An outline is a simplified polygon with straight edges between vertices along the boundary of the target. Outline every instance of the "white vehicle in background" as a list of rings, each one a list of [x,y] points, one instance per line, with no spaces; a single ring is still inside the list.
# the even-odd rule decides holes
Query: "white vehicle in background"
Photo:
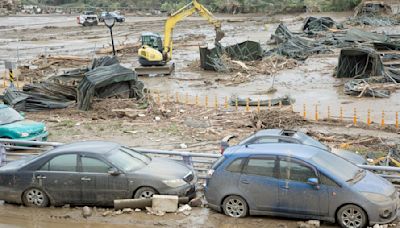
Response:
[[[82,25],[85,26],[94,26],[98,25],[98,18],[94,11],[84,11],[83,14],[77,17],[77,23]]]

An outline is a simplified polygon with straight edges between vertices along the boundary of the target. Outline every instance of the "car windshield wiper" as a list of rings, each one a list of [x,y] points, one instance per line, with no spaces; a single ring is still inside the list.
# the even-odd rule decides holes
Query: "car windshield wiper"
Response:
[[[355,182],[353,181],[358,180],[365,171],[366,170],[360,169],[359,169],[352,178],[347,180],[346,182]]]

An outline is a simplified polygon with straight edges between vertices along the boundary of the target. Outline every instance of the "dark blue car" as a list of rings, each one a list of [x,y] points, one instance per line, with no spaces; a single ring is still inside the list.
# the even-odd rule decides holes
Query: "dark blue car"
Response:
[[[368,225],[389,223],[397,218],[399,196],[393,185],[386,180],[368,171],[362,169],[350,162],[330,152],[313,146],[287,143],[272,144],[261,144],[241,145],[229,147],[224,154],[213,166],[209,173],[209,177],[205,189],[205,194],[209,207],[232,217],[243,217],[247,215],[266,215],[325,220],[338,223],[343,227],[364,227]]]

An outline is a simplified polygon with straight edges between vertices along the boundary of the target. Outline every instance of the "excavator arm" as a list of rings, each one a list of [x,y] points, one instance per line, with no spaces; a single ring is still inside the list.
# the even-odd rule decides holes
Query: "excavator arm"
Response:
[[[225,36],[221,29],[221,22],[214,17],[210,11],[209,11],[201,4],[197,0],[193,0],[193,1],[171,15],[169,17],[166,22],[165,26],[164,41],[164,45],[163,55],[165,60],[168,61],[172,58],[172,45],[173,47],[172,38],[173,30],[176,24],[176,23],[193,14],[196,12],[207,20],[211,24],[215,27],[216,35],[215,42],[217,43]]]

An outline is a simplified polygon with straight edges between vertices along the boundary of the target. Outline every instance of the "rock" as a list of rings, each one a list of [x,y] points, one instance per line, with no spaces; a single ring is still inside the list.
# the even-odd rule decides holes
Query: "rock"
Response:
[[[85,205],[82,209],[82,216],[85,218],[92,216],[92,209],[90,207],[86,206]]]
[[[154,215],[161,216],[165,215],[165,212],[160,211],[156,211],[154,210],[150,207],[146,207],[147,213],[148,214]]]
[[[382,228],[388,228],[388,224],[383,224],[385,225],[381,225]]]
[[[6,203],[5,202],[4,200],[0,200],[0,206],[2,206]]]
[[[177,211],[178,207],[178,205],[179,197],[174,195],[154,195],[152,198],[152,209],[153,211],[164,212],[173,212]]]
[[[297,222],[297,227],[300,228],[310,228],[312,227],[308,224],[304,222]]]
[[[112,214],[116,215],[120,215],[124,213],[120,210],[116,211]]]
[[[155,119],[155,121],[160,121],[162,119],[158,116],[156,116]]]
[[[133,209],[129,208],[125,208],[121,211],[124,213],[132,213],[135,211]]]
[[[185,143],[181,143],[180,146],[181,149],[187,149],[188,147]]]
[[[133,211],[138,212],[142,211],[141,210],[140,208],[137,208]]]
[[[112,214],[112,211],[106,211],[102,213],[103,218],[104,217],[108,216]]]
[[[189,202],[189,205],[192,207],[201,207],[203,204],[203,202],[201,198],[195,198],[193,199]]]
[[[209,122],[208,121],[200,120],[196,120],[191,118],[187,118],[184,122],[185,125],[192,128],[207,128],[211,126]]]
[[[376,224],[372,227],[375,228],[380,228],[380,225],[378,224]]]
[[[182,109],[179,110],[180,113],[184,113],[186,111]]]
[[[136,115],[139,117],[145,117],[147,115],[140,113]]]
[[[309,220],[308,222],[307,220],[307,225],[308,223],[311,227],[315,227],[316,228],[320,227],[320,221],[318,220]]]
[[[66,205],[62,206],[62,208],[70,208],[70,204],[64,204]]]
[[[178,212],[183,212],[181,213],[185,212],[190,211],[193,209],[187,204],[184,205],[178,208]]]

